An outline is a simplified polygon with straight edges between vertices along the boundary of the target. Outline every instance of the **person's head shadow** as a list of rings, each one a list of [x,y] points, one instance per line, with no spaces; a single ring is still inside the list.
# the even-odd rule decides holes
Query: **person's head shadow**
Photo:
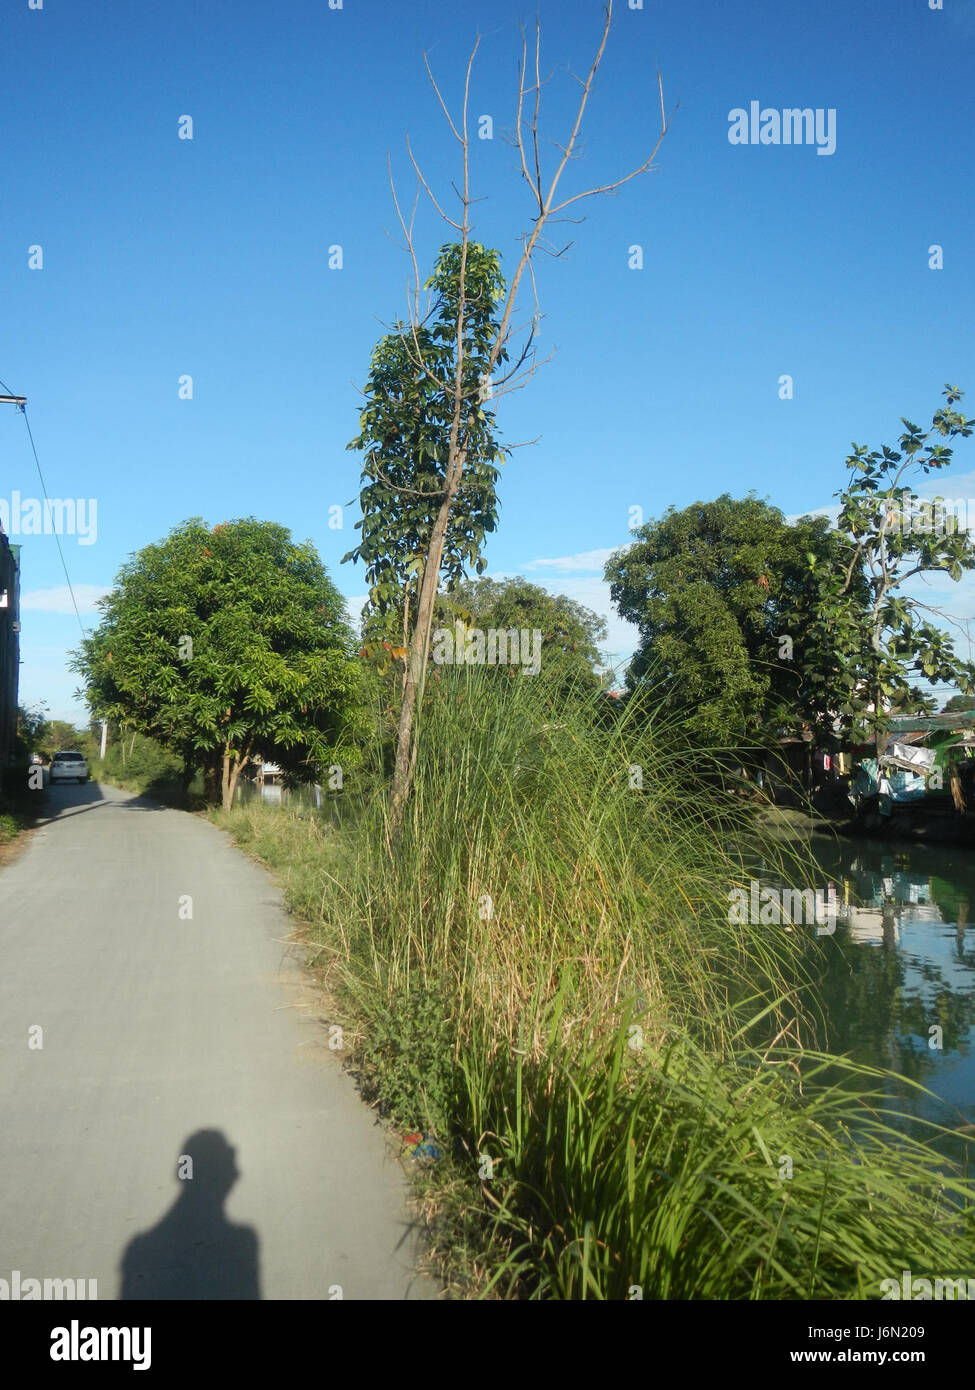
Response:
[[[177,1166],[180,1195],[155,1227],[132,1238],[121,1259],[121,1300],[238,1300],[260,1299],[259,1240],[253,1228],[228,1222],[223,1206],[239,1176],[235,1150],[219,1130],[200,1130],[183,1143]]]

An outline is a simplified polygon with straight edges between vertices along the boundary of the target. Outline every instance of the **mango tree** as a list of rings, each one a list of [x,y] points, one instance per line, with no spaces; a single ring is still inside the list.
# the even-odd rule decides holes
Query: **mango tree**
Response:
[[[360,673],[342,599],[310,542],[296,544],[285,527],[249,517],[210,528],[198,517],[176,527],[164,541],[143,548],[121,568],[114,590],[101,601],[102,623],[73,656],[92,712],[151,738],[181,757],[188,777],[195,766],[203,765],[208,800],[230,807],[241,774],[251,760],[275,761],[292,780],[317,780],[328,766],[348,766],[356,757],[350,741],[360,718]]]

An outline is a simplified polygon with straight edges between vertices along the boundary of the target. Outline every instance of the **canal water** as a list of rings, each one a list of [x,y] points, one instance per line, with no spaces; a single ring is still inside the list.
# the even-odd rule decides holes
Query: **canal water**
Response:
[[[320,786],[303,785],[289,789],[277,783],[267,781],[260,787],[254,782],[241,780],[237,786],[235,800],[239,804],[260,800],[267,805],[305,810],[321,809],[323,802],[323,792]]]
[[[905,1082],[887,1081],[879,1086],[905,1115],[955,1129],[975,1122],[975,857],[967,847],[811,836],[809,845],[822,873],[817,886],[825,894],[829,882],[835,885],[837,910],[834,934],[823,934],[819,977],[813,993],[822,1017],[823,1036],[817,1040],[829,1051],[893,1072],[927,1089],[928,1095]],[[762,883],[775,884],[778,877],[760,873]]]

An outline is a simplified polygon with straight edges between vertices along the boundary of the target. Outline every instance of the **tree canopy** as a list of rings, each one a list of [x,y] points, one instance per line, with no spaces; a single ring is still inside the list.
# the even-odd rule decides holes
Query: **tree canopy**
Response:
[[[904,592],[904,584],[917,575],[942,572],[957,582],[964,571],[975,569],[975,540],[958,526],[957,519],[943,498],[918,498],[908,483],[910,476],[946,469],[952,460],[953,449],[934,440],[970,436],[973,424],[953,407],[964,393],[949,384],[944,391],[945,405],[936,410],[927,432],[904,417],[897,450],[885,445],[878,451],[855,444],[845,462],[850,474],[846,488],[836,494],[841,504],[837,524],[840,553],[809,558],[816,596],[811,620],[804,623],[806,650],[828,652],[831,664],[828,674],[821,667],[812,678],[833,691],[834,702],[854,741],[880,731],[893,707],[934,711],[934,699],[910,689],[911,677],[955,684],[964,692],[975,690],[975,666],[957,656],[951,636],[939,623],[923,616],[930,606]]]
[[[285,527],[250,517],[209,528],[199,517],[186,521],[161,542],[144,547],[121,568],[114,591],[100,601],[103,621],[73,656],[93,712],[150,737],[182,757],[188,770],[202,764],[208,773],[208,794],[230,804],[242,768],[253,758],[275,761],[295,780],[312,780],[329,762],[355,757],[345,739],[358,718],[360,675],[342,599],[310,542],[296,544]]]
[[[811,700],[807,663],[801,662],[801,624],[797,619],[812,600],[809,556],[828,566],[838,551],[826,517],[804,517],[791,526],[780,510],[753,495],[738,500],[725,493],[715,500],[668,511],[635,532],[634,543],[611,556],[605,572],[618,613],[639,627],[640,641],[627,675],[630,689],[651,689],[673,709],[681,712],[689,734],[723,747],[767,740],[783,729],[825,713],[829,691]]]
[[[460,293],[460,245],[444,244],[426,288],[435,294],[428,318],[414,328],[398,322],[374,350],[358,434],[346,447],[365,453],[360,500],[359,543],[343,557],[343,562],[364,560],[369,593],[364,615],[364,636],[392,635],[391,623],[373,621],[393,615],[400,640],[408,640],[416,615],[403,612],[411,589],[416,591],[436,518],[445,495],[458,374],[465,407],[455,448],[463,452],[466,471],[450,512],[440,565],[440,578],[449,590],[473,567],[479,575],[486,564],[480,555],[485,536],[497,526],[496,466],[505,453],[496,436],[487,371],[489,356],[499,329],[497,306],[506,293],[498,253],[473,242],[466,247],[463,304]]]
[[[607,636],[606,622],[599,615],[564,595],[555,595],[519,576],[498,580],[486,578],[460,581],[447,602],[442,601],[438,611],[438,622],[449,624],[459,616],[470,626],[482,629],[524,629],[542,632],[539,678],[565,686],[577,686],[580,690],[597,689],[604,683],[598,672],[600,665],[599,645]]]

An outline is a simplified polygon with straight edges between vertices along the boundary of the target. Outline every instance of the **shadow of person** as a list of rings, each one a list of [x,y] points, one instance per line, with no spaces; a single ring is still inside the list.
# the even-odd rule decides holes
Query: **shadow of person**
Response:
[[[258,1236],[252,1227],[228,1223],[223,1207],[239,1175],[235,1151],[219,1130],[200,1130],[186,1140],[178,1160],[180,1195],[155,1227],[134,1237],[126,1248],[121,1261],[121,1300],[260,1300]]]

